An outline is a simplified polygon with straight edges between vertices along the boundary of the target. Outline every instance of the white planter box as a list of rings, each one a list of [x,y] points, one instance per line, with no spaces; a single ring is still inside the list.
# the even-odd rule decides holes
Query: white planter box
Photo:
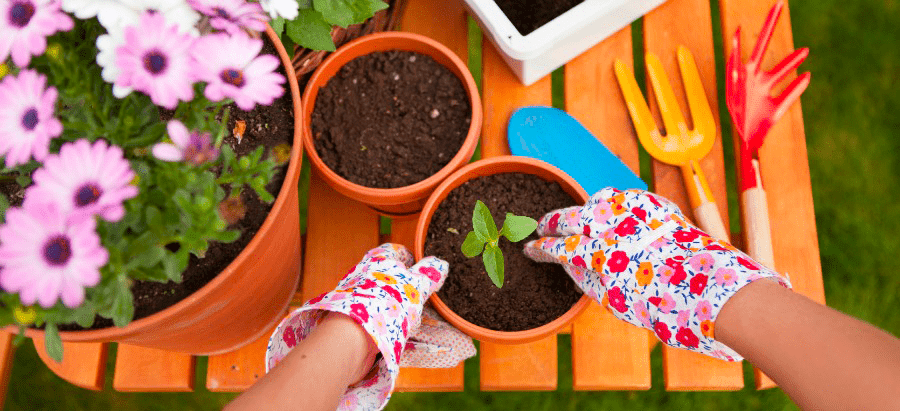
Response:
[[[506,62],[525,85],[532,84],[664,2],[666,0],[587,0],[564,13],[526,36],[521,35],[493,0],[465,0],[466,5],[484,30],[485,34],[497,46]]]

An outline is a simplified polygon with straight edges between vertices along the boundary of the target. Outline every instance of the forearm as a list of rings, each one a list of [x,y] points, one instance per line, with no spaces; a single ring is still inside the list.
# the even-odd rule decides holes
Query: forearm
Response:
[[[804,409],[827,410],[865,409],[870,410],[900,410],[900,340],[873,326],[816,303],[803,296],[768,281],[757,281],[743,288],[722,309],[716,323],[716,338],[735,350],[774,379],[791,398]]]
[[[336,410],[340,398],[350,384],[360,380],[371,367],[375,349],[371,339],[361,327],[344,315],[331,313],[271,371],[226,407],[227,411],[250,410]]]

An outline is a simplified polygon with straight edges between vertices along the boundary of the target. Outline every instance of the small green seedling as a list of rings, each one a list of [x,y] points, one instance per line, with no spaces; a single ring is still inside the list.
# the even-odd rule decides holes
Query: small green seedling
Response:
[[[502,228],[498,231],[495,223],[488,208],[482,201],[478,200],[473,211],[473,231],[468,233],[461,247],[463,254],[471,258],[483,253],[483,263],[490,278],[498,288],[502,287],[504,280],[504,260],[498,244],[501,236],[505,236],[510,242],[518,242],[524,239],[537,228],[537,220],[524,216],[518,216],[507,212]]]

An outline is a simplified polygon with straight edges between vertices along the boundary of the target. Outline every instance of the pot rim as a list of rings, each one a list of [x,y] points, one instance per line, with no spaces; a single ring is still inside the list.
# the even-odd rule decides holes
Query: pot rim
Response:
[[[387,31],[362,36],[347,43],[329,56],[321,63],[307,83],[302,103],[303,127],[302,139],[308,158],[314,167],[323,174],[324,180],[340,185],[345,189],[358,194],[366,202],[372,205],[390,206],[398,203],[397,198],[402,198],[401,203],[425,197],[418,194],[437,185],[454,171],[469,161],[478,143],[483,119],[482,104],[478,88],[466,64],[451,50],[434,39],[415,33],[396,31]],[[392,49],[367,49],[370,44],[385,41],[399,41],[417,42],[434,52],[413,51],[433,57],[437,54],[441,55],[451,62],[452,67],[447,67],[461,82],[465,89],[470,104],[471,114],[469,129],[461,147],[446,165],[437,172],[425,179],[407,186],[392,188],[374,188],[358,184],[345,179],[327,166],[316,151],[311,128],[311,118],[318,92],[334,75],[326,77],[324,71],[329,69],[347,54],[354,58],[376,51]],[[401,43],[393,50],[407,50]]]
[[[533,174],[522,170],[510,170],[510,166],[515,166],[533,169],[541,169],[553,175],[567,193],[583,204],[589,199],[588,194],[573,178],[559,169],[543,161],[526,157],[503,155],[473,162],[459,169],[438,186],[428,199],[419,218],[415,233],[414,255],[417,261],[424,258],[424,244],[431,218],[437,207],[453,189],[465,182],[483,176],[474,172],[486,169],[491,170],[483,175],[501,174],[507,172],[517,172]],[[501,331],[493,330],[476,325],[466,320],[451,310],[438,296],[436,291],[429,297],[432,303],[440,314],[450,323],[471,336],[481,341],[504,344],[522,344],[538,340],[554,333],[568,324],[590,304],[591,298],[584,294],[563,315],[548,323],[532,329],[519,331]]]
[[[285,70],[292,101],[294,120],[294,134],[289,165],[284,180],[271,210],[255,235],[234,260],[208,283],[182,300],[163,310],[151,315],[131,322],[125,327],[113,326],[94,330],[64,331],[59,332],[62,339],[69,342],[88,342],[102,340],[113,341],[117,338],[129,335],[134,335],[168,321],[178,313],[191,306],[231,279],[236,271],[235,267],[251,256],[262,240],[277,222],[275,216],[281,214],[287,200],[287,196],[291,191],[291,185],[297,185],[302,159],[301,152],[302,142],[300,137],[302,128],[301,102],[298,83],[292,63],[283,45],[271,27],[267,23],[265,33],[276,49],[281,63]],[[25,332],[27,337],[43,336],[44,330],[26,327]]]

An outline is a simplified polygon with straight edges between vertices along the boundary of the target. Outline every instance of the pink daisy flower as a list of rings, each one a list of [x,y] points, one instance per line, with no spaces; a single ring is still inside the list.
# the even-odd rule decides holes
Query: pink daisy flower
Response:
[[[203,37],[197,41],[193,51],[198,67],[199,78],[208,83],[204,92],[208,99],[218,101],[231,97],[242,110],[249,111],[258,103],[265,105],[270,104],[284,92],[282,85],[286,80],[281,74],[275,72],[280,62],[275,56],[265,54],[259,55],[263,44],[261,40],[252,38],[242,33],[229,36],[223,33]]]
[[[195,79],[190,53],[195,40],[188,34],[180,32],[177,25],[169,25],[163,16],[157,13],[145,13],[137,26],[126,27],[124,34],[125,43],[116,49],[115,63],[119,73],[115,81],[115,86],[131,88],[147,93],[155,104],[171,109],[175,108],[179,100],[187,101],[193,98],[192,86]]]
[[[68,222],[65,213],[52,203],[33,203],[23,208],[10,208],[6,214],[6,224],[0,228],[0,265],[4,266],[0,274],[0,287],[9,292],[17,292],[22,303],[30,306],[37,301],[43,308],[50,308],[61,298],[66,306],[72,308],[79,306],[84,301],[84,288],[96,285],[100,279],[100,268],[106,264],[108,255],[95,231],[95,219],[86,219],[75,222]]]
[[[167,127],[169,136],[173,143],[159,143],[153,146],[152,151],[153,155],[160,160],[173,162],[178,161],[186,161],[198,165],[211,161],[217,158],[219,153],[213,144],[209,133],[190,132],[180,121],[174,120],[168,122]]]
[[[95,215],[99,215],[108,221],[119,221],[125,214],[123,202],[138,195],[138,188],[130,183],[136,177],[121,149],[116,146],[108,146],[105,141],[99,140],[91,145],[85,138],[72,143],[68,143],[62,146],[58,155],[49,155],[43,167],[35,171],[33,175],[34,184],[26,191],[25,202],[55,202],[63,212],[69,213],[72,220],[90,219]]]
[[[11,55],[14,63],[21,68],[28,65],[32,56],[42,54],[46,48],[46,37],[60,31],[67,31],[73,28],[74,23],[70,17],[60,10],[60,0],[0,0],[0,61],[4,60]]]
[[[0,84],[0,155],[5,156],[5,165],[9,167],[27,163],[32,156],[37,160],[43,160],[48,154],[48,148],[50,140],[60,135],[63,130],[60,121],[53,116],[55,103],[57,98],[57,90],[53,87],[45,88],[47,78],[31,70],[24,70],[16,76],[7,76]]]
[[[257,3],[249,3],[242,0],[189,0],[189,2],[194,9],[209,17],[209,21],[211,26],[216,29],[223,30],[231,34],[239,34],[243,29],[260,32],[265,30],[265,23],[268,19],[261,6]]]

